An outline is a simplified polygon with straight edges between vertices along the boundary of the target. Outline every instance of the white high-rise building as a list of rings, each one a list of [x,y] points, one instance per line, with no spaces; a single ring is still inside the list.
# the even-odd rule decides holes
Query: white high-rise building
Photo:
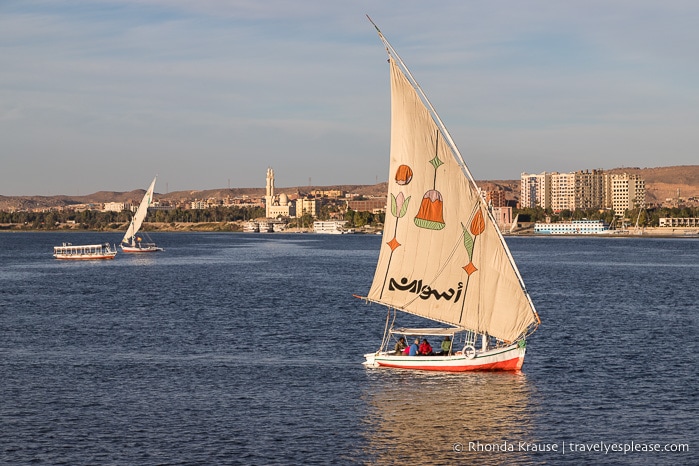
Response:
[[[563,210],[575,210],[575,173],[553,173],[551,176],[551,209],[555,212],[559,212]]]
[[[520,194],[520,207],[525,208],[532,208],[539,207],[546,208],[550,207],[551,185],[551,173],[544,172],[540,174],[533,174],[521,173]]]
[[[634,209],[638,207],[645,207],[645,180],[638,175],[623,173],[621,174],[607,174],[607,178],[605,184],[605,203],[607,208],[611,208],[617,213],[622,214],[627,210]]]

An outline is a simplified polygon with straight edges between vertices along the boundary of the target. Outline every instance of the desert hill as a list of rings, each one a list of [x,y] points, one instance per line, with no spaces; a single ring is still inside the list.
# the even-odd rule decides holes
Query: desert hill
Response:
[[[650,204],[659,204],[669,198],[677,198],[679,193],[682,198],[699,197],[699,165],[656,167],[652,168],[624,167],[606,170],[615,173],[624,173],[639,174],[645,179],[647,195],[646,201]],[[102,191],[82,196],[0,196],[0,210],[21,210],[54,207],[64,207],[70,205],[111,202],[139,202],[144,194],[144,189],[125,192]],[[192,191],[179,191],[167,193],[156,193],[155,199],[176,202],[184,202],[193,200],[214,198],[221,199],[248,196],[255,199],[264,196],[264,187],[246,188],[216,189]],[[383,182],[373,185],[301,186],[275,189],[278,194],[307,193],[313,190],[337,190],[369,196],[382,196],[386,194],[387,183]],[[505,190],[507,199],[519,199],[520,187],[520,180],[481,180],[476,182],[484,190]]]

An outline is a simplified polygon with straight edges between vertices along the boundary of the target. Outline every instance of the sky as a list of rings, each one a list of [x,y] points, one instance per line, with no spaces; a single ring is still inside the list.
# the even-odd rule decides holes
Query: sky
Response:
[[[476,1],[358,0],[354,1],[290,0],[1,0],[0,5],[0,195],[84,195],[96,192],[144,189],[157,174],[156,192],[264,186],[267,167],[274,167],[276,187],[349,184],[373,184],[387,179],[390,123],[390,89],[385,50],[365,15],[371,16],[411,70],[449,130],[476,180],[519,179],[521,173],[699,164],[699,3],[694,0]]]

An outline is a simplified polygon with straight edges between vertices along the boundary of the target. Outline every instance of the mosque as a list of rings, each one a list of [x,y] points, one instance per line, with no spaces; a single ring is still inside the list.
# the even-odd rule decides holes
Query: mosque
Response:
[[[267,169],[265,202],[267,218],[290,217],[300,217],[307,213],[316,218],[318,210],[318,201],[314,199],[308,199],[300,197],[294,201],[286,194],[275,195],[274,176],[274,171],[271,167]]]
[[[271,167],[267,169],[266,184],[266,193],[265,197],[266,213],[266,218],[276,218],[280,216],[285,217],[296,217],[296,206],[294,202],[289,200],[288,195],[283,193],[279,195],[275,195],[274,176],[274,171]]]

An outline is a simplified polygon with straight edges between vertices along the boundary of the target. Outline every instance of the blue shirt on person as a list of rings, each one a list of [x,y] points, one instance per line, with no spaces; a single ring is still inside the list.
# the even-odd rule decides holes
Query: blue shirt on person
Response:
[[[419,349],[418,344],[414,343],[410,345],[409,356],[416,356],[419,354],[418,347]]]

